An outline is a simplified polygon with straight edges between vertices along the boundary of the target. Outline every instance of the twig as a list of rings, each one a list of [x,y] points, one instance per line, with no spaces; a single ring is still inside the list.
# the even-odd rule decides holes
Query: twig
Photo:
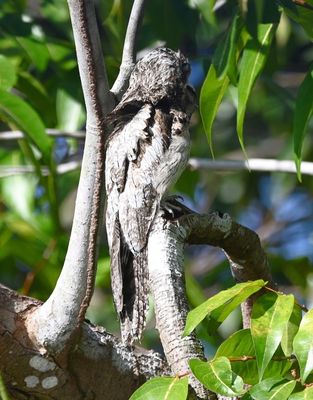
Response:
[[[47,130],[46,128],[46,132],[49,136],[58,137],[67,137],[76,139],[80,139],[84,140],[86,135],[86,131],[65,131],[57,129],[52,129],[48,128]],[[13,130],[15,131],[4,131],[0,132],[0,140],[8,140],[6,141],[15,140],[19,140],[25,138],[25,136],[23,132],[18,130]]]
[[[253,158],[246,160],[212,160],[204,158],[191,158],[188,164],[191,170],[196,170],[201,169],[219,171],[229,171],[240,170],[272,172],[279,172],[296,173],[296,167],[294,162],[290,160],[286,160],[264,159]],[[301,173],[308,175],[313,175],[313,163],[309,162],[301,162]]]
[[[136,43],[136,39],[141,21],[145,4],[145,0],[134,0],[131,12],[128,23],[124,44],[121,64],[118,76],[111,90],[111,92],[115,95],[117,99],[120,99],[126,88],[128,83],[129,77],[135,64],[136,58],[135,47]]]
[[[277,290],[275,290],[272,288],[265,286],[264,289],[268,291],[272,292],[276,294],[284,294],[284,293]],[[308,312],[309,310],[306,306],[301,304],[295,299],[295,304],[299,306],[304,312]]]
[[[313,11],[313,6],[307,3],[303,0],[292,0],[296,5],[310,10]]]
[[[28,174],[32,174],[36,173],[35,167],[31,165],[20,165],[12,166],[0,165],[0,178],[4,178],[17,175]],[[78,169],[81,167],[81,159],[77,160],[74,160],[64,163],[57,165],[56,170],[57,174],[61,175]],[[50,174],[50,170],[47,166],[42,166],[40,170],[43,176],[47,176]]]

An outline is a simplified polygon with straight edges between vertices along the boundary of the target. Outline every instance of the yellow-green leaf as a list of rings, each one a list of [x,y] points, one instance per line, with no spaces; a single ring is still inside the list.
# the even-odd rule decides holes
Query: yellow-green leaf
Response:
[[[268,293],[257,299],[253,307],[251,322],[251,332],[255,350],[259,374],[259,378],[261,381],[265,370],[281,341],[286,323],[288,322],[292,312],[294,304],[294,295],[276,295],[272,293]]]
[[[313,308],[306,314],[305,314],[302,320],[298,331],[295,337],[293,342],[294,352],[297,358],[300,368],[300,376],[303,383],[308,376],[313,370],[313,334],[312,336],[313,328]]]
[[[214,310],[218,309],[220,306],[225,305],[225,312],[221,309],[221,313],[224,319],[228,316],[233,309],[250,296],[254,293],[258,291],[264,286],[265,286],[266,282],[262,280],[258,280],[256,281],[251,281],[237,284],[231,288],[220,292],[203,303],[190,312],[188,313],[184,335],[190,334],[201,321],[209,314]]]
[[[180,379],[176,377],[159,377],[149,380],[133,393],[129,400],[184,400],[187,398],[188,390],[188,376]]]

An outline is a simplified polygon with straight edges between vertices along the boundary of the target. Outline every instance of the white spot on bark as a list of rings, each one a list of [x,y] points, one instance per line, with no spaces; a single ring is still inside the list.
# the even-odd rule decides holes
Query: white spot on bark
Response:
[[[51,377],[47,377],[42,380],[41,384],[44,389],[50,389],[58,385],[58,378],[55,376],[49,376]]]
[[[24,380],[26,384],[27,387],[30,388],[35,388],[39,383],[39,378],[36,376],[27,376]]]
[[[31,367],[41,372],[46,372],[55,369],[56,365],[55,363],[50,361],[43,357],[36,355],[30,359],[29,364]]]

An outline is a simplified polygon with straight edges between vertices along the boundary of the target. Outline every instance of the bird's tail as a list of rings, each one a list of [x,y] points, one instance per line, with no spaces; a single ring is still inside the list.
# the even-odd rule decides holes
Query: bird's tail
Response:
[[[122,339],[124,343],[131,344],[135,341],[140,339],[146,322],[146,316],[148,309],[148,301],[149,281],[147,261],[147,249],[145,248],[140,252],[133,254],[130,250],[124,239],[119,226],[116,226],[114,237],[111,250],[111,283],[113,292],[113,296],[116,308],[120,318]],[[118,221],[115,222],[119,225]]]

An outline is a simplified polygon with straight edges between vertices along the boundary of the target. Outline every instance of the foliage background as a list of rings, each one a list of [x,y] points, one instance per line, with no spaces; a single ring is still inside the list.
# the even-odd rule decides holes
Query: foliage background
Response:
[[[0,282],[29,295],[45,301],[53,289],[65,257],[73,212],[79,169],[63,174],[56,173],[56,165],[80,161],[84,141],[65,137],[48,137],[43,129],[54,128],[66,133],[84,130],[85,114],[67,6],[66,2],[60,0],[2,2],[0,8],[0,132],[21,129],[25,132],[25,139],[4,140],[0,135]],[[295,293],[299,300],[312,307],[313,295],[313,221],[312,178],[303,175],[301,184],[295,175],[279,173],[192,171],[187,169],[174,189],[184,196],[187,205],[200,212],[216,209],[229,213],[234,219],[258,232],[269,254],[270,264],[276,281],[284,291]],[[245,151],[249,157],[293,159],[292,128],[297,91],[309,68],[313,58],[312,37],[313,11],[307,10],[299,23],[288,17],[288,9],[282,17],[275,35],[265,67],[250,96],[244,124]],[[149,0],[138,42],[139,55],[149,48],[160,44],[181,49],[190,59],[192,66],[191,82],[199,93],[219,41],[223,41],[237,6],[237,1],[220,2],[216,12],[212,12],[212,0]],[[233,281],[223,254],[217,249],[196,246],[187,249],[186,260],[187,293],[192,306],[198,305],[208,296],[232,285]],[[109,79],[112,83],[118,72],[126,26],[132,1],[112,0],[97,2],[98,18]],[[236,134],[236,88],[229,87],[213,126],[213,146],[216,159],[245,159]],[[88,315],[92,322],[103,324],[109,331],[118,332],[118,326],[110,293],[108,252],[103,231],[95,293]],[[206,344],[207,353],[212,354],[217,345],[240,325],[239,313],[234,312],[212,337],[203,327],[200,333]],[[211,158],[211,153],[198,111],[192,118],[192,157]],[[159,348],[151,311],[148,331],[142,341],[148,346]],[[312,157],[312,121],[308,127],[303,148],[303,159],[310,161]],[[33,166],[35,173],[20,173],[19,166]],[[42,166],[49,166],[49,175],[42,171]]]

